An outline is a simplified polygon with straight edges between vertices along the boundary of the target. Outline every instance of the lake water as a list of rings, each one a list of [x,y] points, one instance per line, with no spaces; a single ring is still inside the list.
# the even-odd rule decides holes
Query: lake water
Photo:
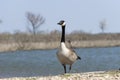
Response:
[[[57,59],[56,54],[56,49],[52,50],[40,50],[24,51],[8,52],[0,53],[0,77],[21,77],[38,76],[55,75],[64,73],[63,67],[62,66]],[[120,67],[120,47],[112,47],[108,48],[81,48],[75,49],[76,53],[80,56],[81,56],[82,60],[75,61],[77,62],[73,64],[71,72],[73,73],[76,72],[82,72],[99,71],[108,70],[119,69]]]

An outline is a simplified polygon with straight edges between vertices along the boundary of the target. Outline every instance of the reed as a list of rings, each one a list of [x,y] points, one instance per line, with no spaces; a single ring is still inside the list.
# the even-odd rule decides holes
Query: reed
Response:
[[[31,50],[46,49],[54,49],[59,47],[59,41],[53,41],[55,42],[51,41],[49,42],[27,42],[21,43],[23,42],[17,43],[0,43],[0,52],[10,51],[23,50]],[[71,43],[74,48],[81,48],[96,47],[113,47],[120,46],[120,40],[88,40],[86,41],[72,41]]]

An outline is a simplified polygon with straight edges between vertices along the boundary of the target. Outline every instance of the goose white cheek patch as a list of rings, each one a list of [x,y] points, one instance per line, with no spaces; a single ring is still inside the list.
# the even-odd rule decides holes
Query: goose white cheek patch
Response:
[[[62,25],[63,26],[67,25],[66,24],[65,21]]]

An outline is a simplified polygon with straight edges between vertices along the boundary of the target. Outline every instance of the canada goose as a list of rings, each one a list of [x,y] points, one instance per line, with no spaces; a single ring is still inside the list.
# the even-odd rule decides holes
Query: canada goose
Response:
[[[61,25],[62,31],[61,40],[59,49],[57,53],[57,55],[58,59],[63,66],[64,67],[64,71],[66,74],[66,65],[70,65],[69,69],[69,73],[70,72],[72,65],[76,60],[81,59],[75,52],[75,51],[71,49],[66,47],[65,42],[65,28],[66,24],[64,20],[62,20],[57,24],[60,25]]]

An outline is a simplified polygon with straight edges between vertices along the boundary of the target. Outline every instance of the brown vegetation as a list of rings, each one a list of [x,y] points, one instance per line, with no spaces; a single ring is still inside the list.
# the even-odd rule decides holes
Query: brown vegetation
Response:
[[[59,45],[59,43],[61,35],[60,31],[55,30],[48,33],[38,33],[35,35],[34,35],[30,33],[21,32],[17,32],[13,34],[7,33],[0,33],[0,51],[6,51],[23,50],[40,49],[50,49],[57,48]],[[116,46],[120,46],[120,33],[116,33],[116,34],[111,33],[107,34],[109,33],[94,34],[79,32],[73,32],[69,34],[66,34],[66,40],[71,40],[73,48],[74,47],[101,47]]]
[[[9,33],[0,33],[0,43],[4,43],[19,42],[49,42],[60,41],[61,34],[60,31],[54,30],[54,31],[49,32],[51,33],[38,33],[35,35],[34,35],[30,33],[21,32],[17,32],[13,34]],[[120,40],[120,33],[106,33],[94,34],[78,32],[73,32],[69,34],[66,34],[66,40],[77,41],[83,41],[98,40]]]

